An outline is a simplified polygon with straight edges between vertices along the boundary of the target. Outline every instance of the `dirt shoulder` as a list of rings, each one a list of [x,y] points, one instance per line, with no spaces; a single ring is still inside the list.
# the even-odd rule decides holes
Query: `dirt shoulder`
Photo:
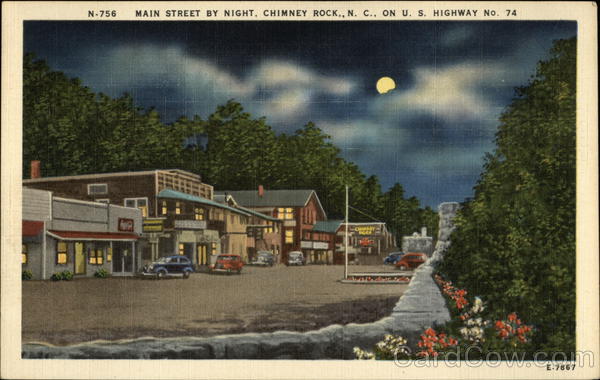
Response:
[[[162,281],[127,278],[96,279],[84,278],[68,282],[31,281],[23,283],[23,342],[41,341],[59,345],[78,343],[101,339],[112,340],[149,336],[158,337],[193,336],[204,337],[217,335],[284,330],[295,331],[309,331],[333,324],[364,323],[378,320],[390,314],[407,285],[351,285],[338,283],[344,271],[341,266],[311,266],[296,268],[280,267],[270,268],[245,268],[244,274],[237,276],[194,274],[189,280],[171,279]],[[384,269],[372,267],[354,267],[354,272]]]

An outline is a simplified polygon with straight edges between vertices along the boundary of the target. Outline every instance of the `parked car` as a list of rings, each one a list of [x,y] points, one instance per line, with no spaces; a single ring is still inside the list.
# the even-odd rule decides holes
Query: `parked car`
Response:
[[[392,252],[384,259],[383,263],[393,265],[397,263],[405,253],[403,252]]]
[[[303,253],[300,251],[291,251],[288,255],[287,265],[291,266],[292,265],[305,265],[305,259]]]
[[[427,254],[423,253],[407,253],[394,265],[401,270],[412,269],[416,268],[425,262],[428,258]]]
[[[240,255],[223,253],[218,255],[214,260],[216,262],[209,264],[209,269],[211,273],[218,272],[224,272],[228,274],[234,273],[241,274],[244,263]]]
[[[252,265],[263,266],[273,266],[275,262],[274,256],[272,252],[268,251],[258,251],[256,256],[255,256],[251,262]]]
[[[194,270],[191,262],[186,256],[174,255],[176,256],[161,257],[156,261],[148,265],[144,266],[142,273],[145,276],[152,276],[158,279],[164,278],[168,276],[178,276],[180,275],[185,279],[189,278],[190,274],[194,272]]]

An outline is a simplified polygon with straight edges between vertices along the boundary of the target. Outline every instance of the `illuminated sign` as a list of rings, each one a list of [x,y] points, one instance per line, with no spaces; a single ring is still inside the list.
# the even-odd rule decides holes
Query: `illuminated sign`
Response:
[[[371,224],[369,225],[350,225],[349,228],[350,231],[362,236],[377,235],[381,234],[381,225],[379,224]]]
[[[359,245],[363,247],[369,247],[374,245],[375,244],[374,240],[367,238],[363,238],[359,240]]]
[[[125,232],[134,232],[134,221],[133,219],[125,218],[119,218],[118,221],[118,231]]]
[[[144,219],[143,222],[143,232],[162,232],[164,227],[164,220],[162,219]]]

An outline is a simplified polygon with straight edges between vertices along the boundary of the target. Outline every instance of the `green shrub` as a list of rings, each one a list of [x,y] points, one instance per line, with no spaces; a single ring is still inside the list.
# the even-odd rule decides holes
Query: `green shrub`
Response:
[[[110,275],[106,269],[102,268],[101,268],[97,270],[96,271],[94,274],[95,277],[100,278],[106,278]]]
[[[72,272],[68,270],[65,270],[61,272],[57,272],[52,275],[51,278],[52,281],[60,281],[62,280],[67,281],[71,281],[73,278],[73,274]]]
[[[33,277],[33,275],[31,271],[27,270],[23,270],[22,273],[22,280],[31,280]]]
[[[69,281],[71,281],[73,278],[73,273],[71,271],[67,270],[66,270],[61,273],[62,280]]]

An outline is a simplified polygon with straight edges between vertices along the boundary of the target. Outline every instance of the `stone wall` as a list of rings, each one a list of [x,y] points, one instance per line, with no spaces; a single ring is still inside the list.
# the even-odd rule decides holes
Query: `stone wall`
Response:
[[[113,342],[99,342],[60,347],[38,344],[25,344],[22,351],[23,358],[54,358],[107,359],[111,358],[128,359],[305,359],[352,359],[354,346],[369,349],[386,334],[399,334],[408,339],[410,345],[414,346],[420,333],[426,328],[442,324],[450,320],[450,316],[443,297],[432,277],[435,263],[442,259],[443,255],[449,244],[448,239],[453,228],[452,220],[458,208],[458,203],[443,203],[439,206],[440,220],[439,237],[432,258],[416,270],[410,284],[393,310],[392,315],[373,323],[361,324],[333,325],[311,332],[296,332],[280,331],[271,333],[231,335],[205,338],[184,337],[178,338],[146,338]]]

